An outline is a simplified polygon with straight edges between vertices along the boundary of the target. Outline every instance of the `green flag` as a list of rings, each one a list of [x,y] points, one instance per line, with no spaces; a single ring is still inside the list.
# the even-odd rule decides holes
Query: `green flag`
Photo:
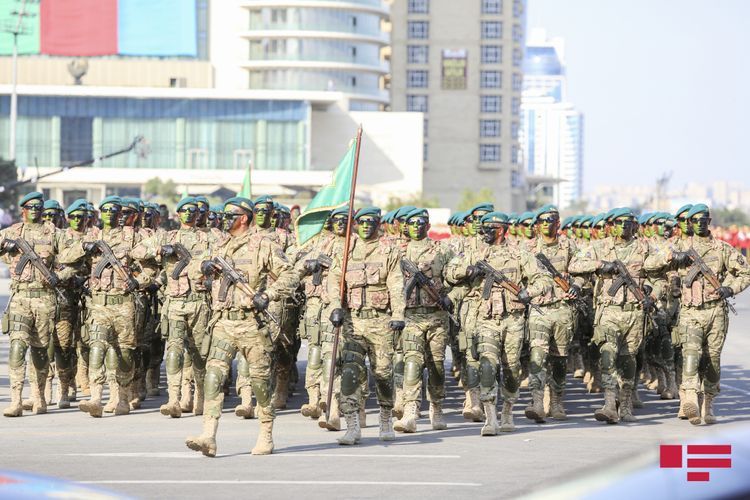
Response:
[[[332,182],[320,190],[307,207],[305,212],[296,219],[295,227],[298,245],[303,246],[322,230],[324,224],[331,211],[347,204],[350,199],[352,179],[356,159],[357,145],[357,139],[353,139],[350,144],[348,150],[332,175]]]
[[[243,180],[242,187],[238,195],[239,196],[247,198],[251,198],[251,170],[248,166]]]

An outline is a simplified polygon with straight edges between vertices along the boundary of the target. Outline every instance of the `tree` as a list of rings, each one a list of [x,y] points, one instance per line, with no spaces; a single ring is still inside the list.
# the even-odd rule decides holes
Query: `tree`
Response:
[[[435,198],[426,198],[421,195],[415,195],[410,197],[404,198],[393,196],[389,197],[388,201],[384,208],[387,211],[393,210],[402,206],[409,205],[415,206],[421,208],[434,208],[439,207],[439,201]]]
[[[478,191],[467,189],[463,190],[461,201],[457,204],[457,209],[461,211],[467,210],[480,203],[489,202],[494,203],[494,193],[488,188],[483,188]]]
[[[157,199],[163,202],[176,202],[179,196],[177,190],[175,182],[171,179],[164,181],[158,177],[147,180],[143,188],[144,197],[151,199]]]
[[[727,227],[733,225],[743,226],[744,225],[750,225],[750,216],[745,212],[739,209],[715,208],[711,210],[712,225]]]

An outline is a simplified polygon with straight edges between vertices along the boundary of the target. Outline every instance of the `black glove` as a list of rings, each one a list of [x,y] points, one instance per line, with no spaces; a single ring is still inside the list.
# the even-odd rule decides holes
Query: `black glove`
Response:
[[[721,299],[727,299],[733,296],[734,294],[733,290],[729,287],[725,286],[721,286],[717,291],[718,294]]]
[[[84,242],[82,246],[84,251],[87,255],[93,255],[99,252],[99,248],[96,244],[95,242],[87,241],[88,242]]]
[[[531,301],[532,300],[526,288],[522,288],[517,295],[517,298],[518,302],[528,305]]]
[[[616,274],[617,270],[617,266],[614,262],[606,261],[602,261],[597,271],[601,274]]]
[[[320,263],[315,259],[309,259],[311,260],[306,260],[304,263],[304,267],[305,271],[309,274],[314,274],[320,270]]]
[[[654,298],[650,295],[645,295],[644,298],[642,305],[645,312],[646,311],[647,312],[654,308],[655,304],[655,302]]]
[[[403,331],[405,327],[405,322],[403,321],[395,320],[391,320],[388,325],[390,329],[399,332]]]
[[[60,281],[56,274],[52,273],[49,278],[49,285],[54,288],[58,286]]]
[[[673,276],[670,282],[671,293],[673,297],[677,298],[681,297],[681,281],[679,276]]]
[[[481,276],[483,274],[481,270],[478,266],[470,265],[466,267],[466,277],[468,281],[472,281],[477,278]]]
[[[203,261],[202,261],[200,269],[201,269],[201,273],[205,276],[210,276],[214,275],[216,271],[216,267],[212,260],[205,260]]]
[[[254,295],[252,302],[255,310],[259,311],[263,311],[267,309],[269,305],[270,301],[267,295],[263,292],[259,292]]]
[[[5,240],[0,248],[0,254],[7,253],[5,252],[11,253],[11,254],[16,252],[17,250],[17,245],[15,241],[16,240]]]
[[[165,258],[172,256],[175,252],[174,253],[174,248],[173,246],[169,244],[164,244],[166,245],[162,245],[160,252],[161,252],[161,256]]]
[[[146,287],[146,291],[151,294],[158,292],[159,288],[159,284],[153,283]]]
[[[131,293],[139,289],[139,283],[134,279],[128,279],[126,283],[126,290]]]
[[[344,320],[344,310],[341,308],[336,308],[330,313],[329,319],[334,327],[342,327]]]
[[[692,259],[687,252],[678,252],[672,252],[672,261],[680,267],[685,266],[691,263]]]
[[[574,284],[572,284],[569,289],[568,293],[571,298],[571,299],[575,300],[579,298],[581,293],[581,289],[578,285]]]
[[[440,303],[442,308],[450,313],[454,313],[454,305],[451,299],[447,296],[444,296],[440,298]]]

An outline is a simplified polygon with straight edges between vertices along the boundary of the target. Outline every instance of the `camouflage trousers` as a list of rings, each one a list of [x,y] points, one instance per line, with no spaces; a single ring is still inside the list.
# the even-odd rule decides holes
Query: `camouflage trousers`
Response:
[[[261,422],[273,421],[275,414],[271,403],[270,388],[272,355],[273,347],[267,325],[250,311],[240,310],[224,311],[214,311],[209,327],[211,337],[204,382],[205,401],[204,406],[204,418],[220,418],[224,399],[223,385],[229,374],[232,361],[238,352],[247,360],[248,370],[247,377],[252,387],[259,409],[259,418]]]
[[[446,313],[436,308],[407,308],[405,312],[406,326],[401,335],[401,344],[404,354],[404,367],[403,394],[404,402],[419,402],[421,398],[422,382],[422,373],[426,367],[428,375],[428,401],[440,404],[445,398],[445,370],[444,365],[446,348],[448,339],[448,318]]]
[[[363,401],[362,385],[367,379],[367,371],[365,360],[367,358],[376,383],[376,391],[379,405],[384,408],[392,409],[394,402],[393,372],[394,332],[387,327],[391,316],[384,312],[368,309],[366,310],[352,311],[346,316],[343,328],[343,340],[340,407],[344,413],[357,413]]]
[[[593,342],[599,346],[602,377],[602,384],[605,389],[616,390],[618,386],[624,390],[631,390],[634,386],[637,367],[636,358],[644,338],[644,313],[641,307],[633,304],[627,304],[623,306],[610,304],[598,306],[595,322]]]
[[[326,307],[324,303],[317,297],[309,297],[306,302],[303,319],[300,323],[300,337],[308,342],[308,357],[305,378],[305,385],[306,389],[320,388],[323,369],[322,338],[322,331],[324,321],[328,323],[327,318],[323,318],[323,312]]]
[[[501,318],[480,318],[477,323],[475,341],[476,345],[475,350],[479,359],[480,397],[482,401],[495,403],[498,389],[498,369],[502,367],[503,379],[502,392],[504,401],[515,403],[518,399],[521,370],[520,356],[524,337],[525,318],[523,310],[508,314]]]
[[[77,332],[79,328],[78,307],[78,297],[68,293],[65,301],[58,301],[55,324],[48,350],[48,356],[50,360],[50,367],[47,383],[51,384],[55,374],[59,379],[61,386],[67,388],[72,383],[75,372],[75,341],[78,336]]]
[[[720,387],[720,359],[728,328],[728,311],[724,300],[705,304],[700,308],[683,306],[680,311],[679,322],[681,326],[680,344],[682,348],[682,374],[681,389],[700,391],[714,395],[719,393]]]
[[[195,293],[183,298],[171,297],[165,300],[162,321],[162,335],[166,335],[166,361],[167,385],[170,398],[178,399],[183,381],[183,367],[186,357],[190,359],[194,379],[196,384],[203,384],[210,339],[207,339],[207,329],[210,311],[207,294]]]
[[[668,317],[666,311],[659,310],[653,316],[653,323],[645,340],[645,350],[646,358],[649,364],[665,370],[674,371],[674,349],[672,345],[671,331],[671,325]]]
[[[550,389],[559,394],[564,391],[567,365],[567,356],[570,343],[572,339],[575,326],[575,319],[573,307],[564,301],[542,306],[543,315],[534,309],[530,309],[528,321],[529,322],[530,350],[529,385],[532,390],[543,390],[546,384],[549,383]],[[548,377],[548,363],[551,368],[552,376]]]
[[[479,361],[478,356],[474,356],[473,352],[475,345],[475,339],[478,320],[479,308],[481,303],[477,300],[465,300],[461,304],[460,318],[461,328],[458,333],[458,342],[459,350],[462,354],[463,368],[461,372],[461,382],[465,391],[479,387]]]
[[[119,386],[123,388],[129,387],[133,380],[135,368],[135,352],[137,345],[135,328],[136,324],[136,310],[133,297],[129,295],[116,295],[94,294],[89,302],[90,306],[90,313],[88,329],[89,343],[89,384],[103,385],[106,380],[106,372],[110,373],[116,380]]]

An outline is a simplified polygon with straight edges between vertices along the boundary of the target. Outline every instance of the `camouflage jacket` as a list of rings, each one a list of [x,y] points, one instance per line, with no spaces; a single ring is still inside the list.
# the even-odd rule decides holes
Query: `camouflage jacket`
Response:
[[[444,283],[444,271],[450,259],[451,255],[445,252],[444,246],[440,242],[427,238],[420,240],[410,240],[400,258],[412,261],[425,276],[431,280],[437,290],[442,290]],[[414,286],[409,297],[405,296],[406,308],[423,307],[437,307],[437,301],[433,300],[427,293],[421,290],[419,286]],[[402,269],[404,276],[404,292],[406,292],[406,286],[412,277]]]
[[[51,222],[33,223],[26,223],[20,222],[0,231],[0,246],[9,240],[24,239],[41,259],[46,267],[54,272],[57,262],[58,254],[63,246],[61,231],[57,230]],[[49,284],[44,280],[41,273],[28,261],[22,270],[17,267],[24,256],[18,248],[14,253],[6,252],[2,253],[2,261],[9,266],[12,290],[50,288]],[[57,278],[64,279],[63,275]]]
[[[520,256],[525,278],[528,284],[528,291],[534,304],[541,305],[555,304],[566,299],[565,294],[562,289],[554,280],[552,274],[543,267],[535,256],[540,253],[546,256],[557,271],[566,279],[570,277],[571,264],[578,251],[574,241],[570,238],[558,238],[553,244],[546,244],[540,236],[534,243],[525,249],[521,246]],[[582,288],[585,280],[579,277],[574,277],[573,282]]]

